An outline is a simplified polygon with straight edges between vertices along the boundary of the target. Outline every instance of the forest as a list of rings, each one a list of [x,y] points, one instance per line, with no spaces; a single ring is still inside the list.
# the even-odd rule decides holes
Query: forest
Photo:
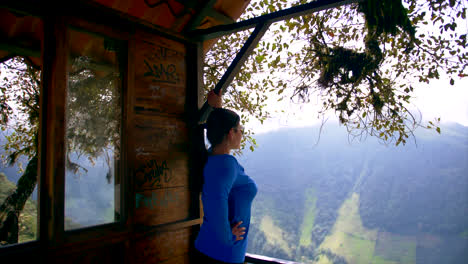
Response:
[[[331,123],[326,125],[318,139],[319,127],[290,128],[257,135],[258,148],[254,152],[246,151],[238,158],[246,171],[257,183],[259,191],[253,205],[248,252],[284,259],[310,263],[463,263],[468,257],[468,127],[455,124],[443,126],[441,135],[433,131],[421,129],[417,131],[415,141],[409,142],[404,146],[385,145],[372,138],[358,140],[350,138],[343,127]]]
[[[457,124],[443,126],[441,135],[432,130],[418,129],[414,142],[399,146],[382,144],[374,138],[352,140],[343,127],[331,123],[325,125],[319,138],[319,127],[292,128],[256,135],[258,147],[254,152],[245,149],[238,158],[248,174],[256,181],[259,190],[253,204],[248,252],[273,257],[307,263],[382,263],[386,264],[407,263],[425,264],[438,263],[463,263],[468,257],[468,128]],[[68,200],[66,227],[74,228],[112,221],[112,192],[114,183],[103,176],[85,180],[76,175],[66,183],[66,190],[72,198]],[[36,238],[37,200],[35,191],[26,204],[20,218],[19,243]],[[0,201],[13,190],[20,175],[18,167],[1,166],[0,171]],[[105,175],[107,171],[104,160],[86,167],[93,175]]]

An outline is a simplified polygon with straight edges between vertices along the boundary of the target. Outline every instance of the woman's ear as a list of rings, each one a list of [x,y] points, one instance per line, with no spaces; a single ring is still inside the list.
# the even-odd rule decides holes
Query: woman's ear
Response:
[[[231,128],[229,131],[229,133],[227,135],[228,140],[231,141],[235,138],[234,137],[235,133],[234,128]]]

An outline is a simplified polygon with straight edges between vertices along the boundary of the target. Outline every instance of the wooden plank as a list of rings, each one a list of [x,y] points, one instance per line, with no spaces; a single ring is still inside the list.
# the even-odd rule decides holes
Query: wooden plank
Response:
[[[122,230],[122,228],[118,228],[115,224],[107,224],[107,225],[75,230],[66,232],[65,241],[63,244],[47,248],[48,249],[50,257],[65,255],[71,255],[101,247],[111,246],[114,244],[124,243],[129,240],[131,234],[131,230]]]
[[[138,191],[153,189],[180,187],[184,187],[188,186],[189,181],[188,177],[187,156],[185,152],[185,157],[177,158],[169,158],[164,156],[161,158],[158,156],[151,156],[144,159],[137,159],[135,166],[137,168],[134,176],[135,188]]]
[[[74,30],[78,30],[85,31],[90,34],[99,34],[99,38],[104,36],[109,37],[115,39],[124,40],[128,40],[131,36],[134,33],[127,27],[123,29],[118,27],[113,27],[109,23],[108,25],[100,23],[94,23],[88,20],[85,20],[81,18],[69,16],[66,21],[69,25],[73,27]]]
[[[136,42],[135,59],[135,107],[136,113],[151,114],[176,115],[180,116],[184,114],[186,76],[185,55],[185,45],[168,39],[153,36],[151,40],[144,36],[139,35],[140,39]]]
[[[184,254],[184,255],[179,256],[159,262],[159,264],[185,264],[190,263],[189,255],[188,254]]]
[[[174,188],[170,188],[141,191],[137,191],[135,194],[135,224],[147,225],[147,226],[164,224],[181,220],[188,219],[189,215],[190,195],[190,190],[186,187],[176,187]]]
[[[122,243],[118,243],[107,246],[102,246],[93,248],[89,250],[84,250],[71,254],[54,255],[53,257],[49,258],[47,263],[77,263],[75,264],[84,263],[114,264],[124,263],[125,255],[125,245]]]
[[[167,152],[170,151],[183,152],[187,151],[188,137],[187,125],[184,121],[173,117],[157,116],[146,116],[139,114],[134,116],[134,136],[139,140],[135,142],[135,149],[137,158],[149,155],[152,153],[159,153],[163,151]]]
[[[151,57],[155,56],[159,58],[166,59],[170,59],[175,57],[181,58],[173,54],[180,55],[185,56],[185,52],[186,50],[185,45],[183,42],[171,39],[161,36],[161,34],[157,34],[156,32],[152,32],[137,30],[134,37],[137,41],[136,46],[145,45],[140,47],[142,48],[146,48],[150,50],[156,49],[156,53],[152,55],[150,54]],[[165,56],[159,51],[159,46],[167,49]],[[141,51],[138,47],[136,53]]]
[[[42,82],[40,102],[41,110],[40,119],[39,172],[40,177],[39,200],[39,222],[40,226],[39,231],[39,237],[41,241],[46,241],[52,244],[57,244],[63,242],[64,218],[64,195],[65,161],[65,111],[67,80],[67,60],[68,56],[67,49],[68,36],[66,28],[62,18],[49,16],[44,19],[44,37]]]
[[[138,226],[135,230],[135,238],[137,238],[153,233],[160,232],[158,233],[178,230],[190,227],[195,229],[202,224],[203,220],[199,218],[195,218],[197,219],[187,220],[183,220],[166,224],[155,226],[148,227],[146,226]]]
[[[188,254],[190,247],[190,243],[192,235],[192,228],[186,228],[173,231],[169,231],[160,233],[154,233],[143,237],[135,241],[134,249],[135,249],[134,263],[187,263]]]
[[[173,187],[188,186],[188,161],[189,157],[188,150],[188,134],[185,122],[173,117],[151,116],[136,115],[134,119],[134,135],[137,140],[134,142],[135,164],[135,168],[133,177],[136,190],[140,190]]]

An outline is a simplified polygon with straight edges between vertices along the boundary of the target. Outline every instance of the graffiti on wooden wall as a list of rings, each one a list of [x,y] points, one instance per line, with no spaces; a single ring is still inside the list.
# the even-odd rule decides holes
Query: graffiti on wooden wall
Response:
[[[164,63],[154,64],[154,63],[150,65],[149,61],[144,60],[146,66],[148,71],[143,75],[147,77],[149,77],[147,76],[153,77],[153,82],[161,82],[177,84],[180,79],[177,72],[176,67],[174,64],[162,64]]]
[[[162,161],[160,164],[155,160],[150,160],[136,170],[136,179],[141,179],[136,183],[140,186],[147,184],[151,187],[161,187],[162,182],[167,183],[171,182],[171,174],[169,173],[169,169],[166,161]]]
[[[135,198],[136,204],[136,209],[139,209],[141,207],[145,207],[149,209],[167,208],[172,204],[176,204],[180,202],[181,200],[178,193],[170,190],[165,190],[161,192],[155,192],[157,191],[152,192],[150,197],[143,195],[145,194],[137,193]]]
[[[180,71],[184,69],[178,69],[176,62],[183,60],[183,54],[177,51],[169,49],[165,47],[159,46],[155,46],[151,51],[147,52],[144,56],[144,62],[146,71],[144,74],[145,77],[151,78],[152,82],[157,83],[165,83],[176,84],[180,83]],[[153,89],[158,89],[158,86],[154,86]]]

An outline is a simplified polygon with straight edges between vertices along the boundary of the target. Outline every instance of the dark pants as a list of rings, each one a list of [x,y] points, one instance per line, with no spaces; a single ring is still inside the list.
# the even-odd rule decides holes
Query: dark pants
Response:
[[[196,264],[244,264],[242,263],[229,263],[217,260],[210,257],[200,252],[196,249],[195,248],[192,250],[191,263]]]

